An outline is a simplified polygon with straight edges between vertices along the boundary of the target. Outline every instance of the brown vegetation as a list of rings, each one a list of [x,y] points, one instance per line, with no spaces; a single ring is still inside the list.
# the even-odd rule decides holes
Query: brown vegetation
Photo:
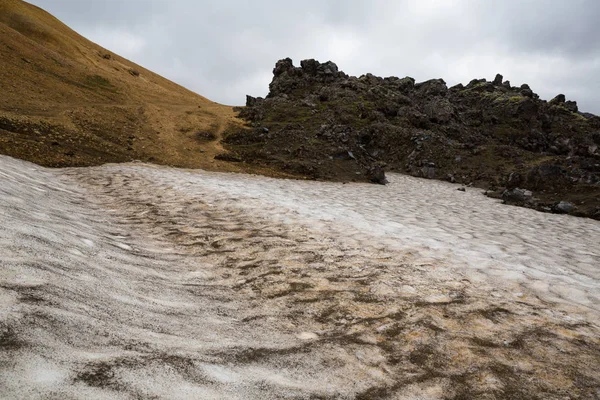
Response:
[[[53,167],[98,165],[102,163],[138,160],[181,167],[230,170],[242,170],[245,165],[234,165],[214,159],[215,154],[223,152],[219,143],[220,134],[230,125],[238,123],[231,107],[215,103],[149,71],[87,40],[41,9],[20,0],[3,0],[0,4],[0,86],[2,93],[0,100],[0,153]],[[198,132],[202,132],[202,140],[198,140]]]

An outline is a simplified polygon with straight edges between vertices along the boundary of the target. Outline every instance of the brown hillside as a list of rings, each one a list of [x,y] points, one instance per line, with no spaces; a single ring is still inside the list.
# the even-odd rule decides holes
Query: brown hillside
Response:
[[[32,161],[45,166],[84,166],[112,162],[139,160],[190,168],[240,169],[222,161],[214,160],[214,155],[221,151],[219,142],[220,134],[231,124],[237,124],[232,108],[215,103],[143,68],[87,40],[43,10],[20,0],[0,0],[0,139],[0,153]]]

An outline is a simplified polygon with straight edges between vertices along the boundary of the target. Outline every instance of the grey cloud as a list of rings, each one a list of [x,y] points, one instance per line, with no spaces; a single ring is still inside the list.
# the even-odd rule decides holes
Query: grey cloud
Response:
[[[583,56],[593,54],[597,55],[600,48],[600,43],[596,38],[600,36],[600,28],[597,23],[600,19],[600,2],[579,0],[550,2],[538,0],[537,1],[523,2],[526,8],[518,7],[512,4],[499,10],[495,14],[495,25],[500,29],[504,28],[507,41],[514,48],[526,51],[541,52],[553,51],[571,56]]]
[[[38,6],[51,13],[69,25],[87,26],[102,25],[100,26],[114,27],[132,25],[145,22],[148,18],[161,12],[165,4],[162,0],[149,0],[137,1],[133,0],[125,1],[108,0],[94,1],[60,0],[37,0],[29,2]]]
[[[349,74],[358,75],[369,72],[379,75],[413,76],[418,80],[441,77],[450,83],[466,82],[475,77],[492,78],[498,71],[515,84],[527,83],[545,99],[561,92],[580,103],[580,108],[600,114],[600,78],[600,42],[594,39],[600,36],[600,3],[595,0],[508,0],[493,2],[474,0],[450,0],[441,2],[433,0],[325,1],[309,0],[297,2],[235,0],[218,2],[190,0],[100,0],[82,2],[73,0],[35,0],[36,4],[46,9],[85,36],[207,97],[226,104],[242,104],[246,94],[265,95],[275,60],[290,56],[297,64],[303,58],[331,59]]]

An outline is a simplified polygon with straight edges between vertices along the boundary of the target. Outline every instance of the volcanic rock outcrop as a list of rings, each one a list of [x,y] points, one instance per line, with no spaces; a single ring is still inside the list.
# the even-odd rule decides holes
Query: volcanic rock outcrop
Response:
[[[266,99],[248,96],[246,107],[240,110],[240,117],[245,119],[249,128],[230,132],[225,141],[227,148],[243,160],[315,179],[385,183],[384,170],[472,185],[487,189],[490,196],[503,197],[507,203],[527,206],[544,211],[563,212],[600,219],[600,116],[579,112],[576,102],[567,100],[562,94],[547,102],[543,100],[526,84],[514,87],[499,74],[492,81],[477,79],[448,88],[443,79],[433,79],[417,84],[413,78],[379,77],[369,74],[358,77],[348,76],[332,62],[321,63],[315,60],[304,60],[297,68],[290,58],[277,61]],[[515,190],[532,192],[531,196],[514,196]],[[574,207],[557,207],[561,202],[570,202]]]

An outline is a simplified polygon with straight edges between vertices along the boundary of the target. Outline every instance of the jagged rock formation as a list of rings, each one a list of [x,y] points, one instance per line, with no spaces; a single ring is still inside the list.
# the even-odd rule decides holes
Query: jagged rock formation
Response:
[[[493,197],[504,195],[506,202],[552,211],[600,218],[600,117],[578,111],[577,103],[559,95],[549,102],[540,99],[528,85],[513,86],[498,74],[492,82],[476,78],[465,86],[461,84],[449,88],[441,78],[418,83],[413,78],[379,77],[369,74],[358,77],[348,76],[332,62],[320,63],[315,60],[304,60],[298,68],[288,58],[277,62],[266,99],[247,96],[247,106],[239,112],[252,128],[229,133],[225,141],[228,148],[245,161],[269,166],[316,179],[351,180],[384,183],[382,169],[433,179],[441,179],[484,187]],[[514,188],[533,192],[531,196],[514,196]],[[573,207],[558,207],[561,201],[573,203]]]

